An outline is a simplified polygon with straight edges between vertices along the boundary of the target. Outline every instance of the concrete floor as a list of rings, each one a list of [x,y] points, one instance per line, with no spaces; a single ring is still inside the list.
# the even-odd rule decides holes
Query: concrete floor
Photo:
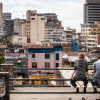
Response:
[[[68,100],[71,96],[73,100],[79,100],[84,97],[85,99],[86,100],[95,100],[96,98],[100,98],[100,94],[80,94],[76,93],[78,94],[10,94],[10,100]],[[73,88],[69,87],[24,87],[20,88],[22,87],[16,87],[18,88],[14,88],[16,89],[11,91],[12,92],[17,92],[15,91],[20,92],[73,92],[77,91]],[[91,92],[94,90],[91,88],[87,88],[87,92]],[[83,90],[83,88],[80,88],[80,92],[84,91]],[[100,92],[100,89],[97,90]]]

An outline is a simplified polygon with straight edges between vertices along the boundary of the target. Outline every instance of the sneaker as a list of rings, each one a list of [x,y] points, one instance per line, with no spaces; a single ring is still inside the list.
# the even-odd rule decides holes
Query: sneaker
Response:
[[[76,88],[76,92],[79,93],[79,88]]]
[[[82,100],[85,100],[85,98],[82,98]]]
[[[85,86],[83,92],[86,93],[86,88]]]

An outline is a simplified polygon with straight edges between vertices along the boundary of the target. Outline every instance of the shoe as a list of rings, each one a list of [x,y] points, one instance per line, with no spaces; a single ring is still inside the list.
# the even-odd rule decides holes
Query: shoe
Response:
[[[79,88],[76,88],[76,92],[79,93]]]
[[[86,88],[85,86],[83,92],[86,93]]]
[[[82,100],[85,100],[85,98],[82,98]]]
[[[97,93],[97,88],[94,88],[94,93]]]
[[[72,100],[72,98],[70,98],[67,100]]]

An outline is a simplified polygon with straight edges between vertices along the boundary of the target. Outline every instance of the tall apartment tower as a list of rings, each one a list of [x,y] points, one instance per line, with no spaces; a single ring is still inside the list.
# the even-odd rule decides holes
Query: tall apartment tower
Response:
[[[97,21],[100,21],[100,0],[85,0],[85,4],[83,6],[83,11],[84,9],[83,14],[83,21],[84,25],[86,23],[93,23]]]
[[[0,6],[0,25],[2,25],[2,6],[3,6],[1,1]]]
[[[28,10],[26,13],[26,24],[23,24],[22,29],[22,35],[25,36],[23,35],[27,36],[27,42],[30,43],[36,43],[38,41],[44,41],[45,39],[45,18],[44,14],[37,13],[35,10]]]

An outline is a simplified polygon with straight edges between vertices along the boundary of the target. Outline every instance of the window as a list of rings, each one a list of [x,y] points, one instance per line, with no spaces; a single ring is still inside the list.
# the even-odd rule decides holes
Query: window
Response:
[[[26,61],[22,61],[22,66],[26,66]]]
[[[35,58],[35,54],[32,54],[32,58]]]
[[[59,60],[59,53],[57,53],[56,56],[56,60]]]
[[[56,68],[59,67],[59,63],[56,63]]]
[[[35,18],[32,18],[30,19],[35,20]]]
[[[37,68],[37,63],[36,62],[32,62],[32,68]]]
[[[100,29],[97,30],[100,31]]]
[[[41,20],[44,20],[44,18],[41,18]]]
[[[45,63],[45,68],[50,68],[50,63]]]
[[[50,59],[50,54],[45,54],[45,59]]]

